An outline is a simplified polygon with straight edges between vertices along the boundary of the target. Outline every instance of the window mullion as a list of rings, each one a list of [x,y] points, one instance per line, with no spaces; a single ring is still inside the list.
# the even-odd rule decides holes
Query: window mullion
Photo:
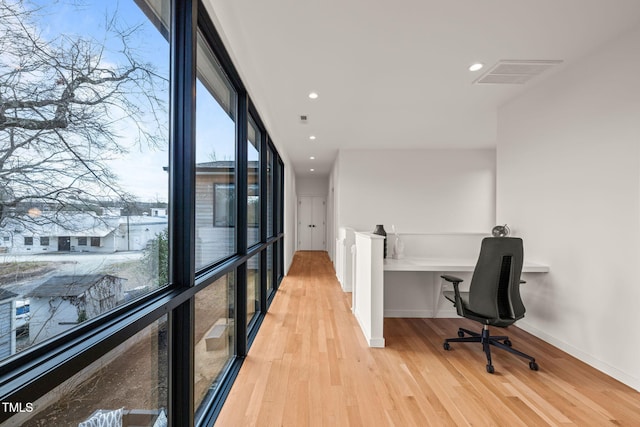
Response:
[[[237,210],[236,233],[238,253],[243,256],[247,253],[248,211],[248,118],[248,102],[247,93],[238,93],[238,109],[236,148],[237,153],[236,172]],[[247,271],[246,262],[237,269],[237,276],[234,301],[236,344],[236,356],[246,356],[247,348],[247,327],[246,323],[247,313]]]
[[[195,99],[197,8],[197,1],[191,0],[173,1],[172,62],[172,113],[171,152],[169,166],[170,171],[169,274],[170,282],[179,287],[191,287],[194,281],[195,259],[194,241],[195,229]],[[170,425],[183,425],[188,426],[194,424],[193,380],[194,376],[194,299],[190,299],[172,311],[170,316],[169,391],[169,415]]]

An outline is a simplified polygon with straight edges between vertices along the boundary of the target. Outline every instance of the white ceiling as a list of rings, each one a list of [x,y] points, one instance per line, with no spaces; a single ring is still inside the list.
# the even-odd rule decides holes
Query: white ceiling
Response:
[[[327,176],[339,149],[445,147],[490,147],[496,144],[496,108],[524,90],[531,90],[537,83],[638,24],[640,20],[640,0],[254,0],[205,0],[214,22],[270,134],[292,164],[297,176]],[[505,59],[532,60],[564,60],[561,65],[524,85],[473,85],[473,81],[497,61]],[[477,61],[485,63],[485,69],[475,73],[468,70],[469,65]],[[312,91],[318,92],[319,98],[311,101],[307,95]],[[301,114],[309,115],[308,124],[299,123]],[[318,136],[315,141],[308,140],[311,134]]]

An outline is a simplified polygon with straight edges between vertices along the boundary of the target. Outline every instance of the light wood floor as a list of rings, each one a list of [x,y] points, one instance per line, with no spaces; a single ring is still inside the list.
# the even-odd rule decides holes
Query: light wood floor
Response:
[[[458,326],[479,329],[475,323],[461,319],[385,319],[386,348],[378,349],[368,348],[350,309],[351,295],[342,292],[327,254],[323,252],[297,252],[288,276],[284,279],[254,343],[216,423],[218,427],[273,426],[399,426],[491,425],[501,426],[575,425],[579,426],[640,425],[640,394],[548,344],[512,326],[507,331],[515,347],[536,357],[541,371],[531,371],[526,361],[497,349],[493,352],[494,374],[485,372],[485,359],[479,344],[453,344],[449,353],[442,349],[443,338],[455,336]]]

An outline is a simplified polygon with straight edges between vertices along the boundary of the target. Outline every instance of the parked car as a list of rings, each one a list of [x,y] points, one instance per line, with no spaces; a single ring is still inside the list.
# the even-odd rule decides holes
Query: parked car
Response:
[[[23,300],[16,300],[16,322],[15,324],[16,328],[16,335],[20,335],[28,332],[30,317],[30,302],[28,298]]]

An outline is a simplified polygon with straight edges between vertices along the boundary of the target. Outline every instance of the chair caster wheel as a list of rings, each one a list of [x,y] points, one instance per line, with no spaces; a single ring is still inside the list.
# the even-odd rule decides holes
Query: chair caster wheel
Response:
[[[464,332],[462,330],[458,330],[457,334],[459,338],[463,338],[464,336]]]
[[[507,340],[504,340],[504,344],[509,347],[512,347],[512,343],[509,339],[505,339]]]
[[[444,342],[443,346],[444,350],[448,351],[449,349],[450,351],[450,344],[448,342]]]
[[[539,367],[537,363],[535,362],[530,362],[529,365],[530,369],[534,371],[538,371],[539,369]]]
[[[486,365],[486,371],[491,374],[495,373],[494,372],[494,368],[493,365],[488,365],[490,364]]]

